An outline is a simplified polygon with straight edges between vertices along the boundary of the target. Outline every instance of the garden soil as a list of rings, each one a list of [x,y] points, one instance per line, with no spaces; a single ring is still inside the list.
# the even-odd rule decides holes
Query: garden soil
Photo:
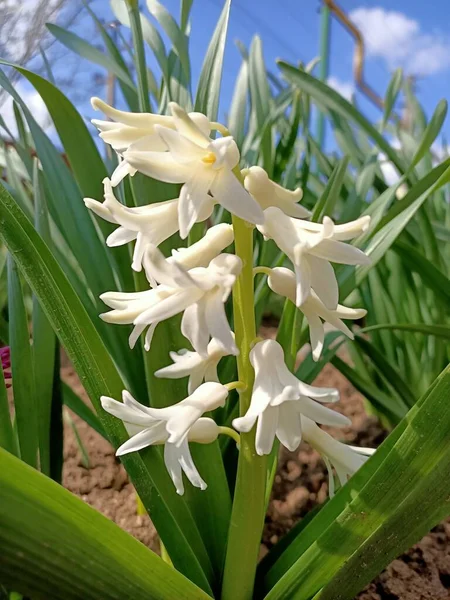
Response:
[[[111,446],[82,421],[73,415],[73,420],[89,456],[89,468],[85,467],[71,426],[66,424],[65,434],[63,482],[66,488],[111,519],[154,551],[159,552],[159,543],[156,531],[147,515],[137,515],[136,495],[123,469],[115,458]],[[382,573],[357,596],[358,600],[450,600],[450,520],[439,525],[412,548],[390,564]],[[328,491],[327,474],[324,464],[316,452],[302,444],[297,452],[282,451],[265,526],[261,557],[299,520],[318,504],[325,501]],[[362,398],[341,374],[328,364],[314,383],[339,388],[342,398],[337,408],[352,419],[352,428],[332,432],[340,438],[357,445],[375,447],[384,439],[386,433],[375,418],[365,412]],[[67,365],[64,369],[64,378],[79,394],[84,393],[72,368]]]

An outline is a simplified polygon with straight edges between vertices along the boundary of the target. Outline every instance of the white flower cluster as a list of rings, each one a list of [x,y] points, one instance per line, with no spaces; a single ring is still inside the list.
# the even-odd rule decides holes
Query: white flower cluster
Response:
[[[318,360],[323,344],[323,320],[351,337],[351,332],[341,319],[359,319],[366,311],[347,308],[338,304],[338,285],[331,262],[354,265],[366,263],[367,258],[361,251],[345,243],[367,229],[369,218],[363,218],[344,225],[336,225],[327,216],[321,224],[308,221],[309,212],[298,203],[302,196],[301,189],[290,191],[273,182],[262,168],[254,166],[239,173],[244,182],[242,186],[236,174],[241,156],[232,136],[210,138],[211,125],[205,115],[186,112],[175,103],[170,103],[171,116],[121,112],[94,98],[93,107],[102,110],[111,120],[93,120],[102,139],[118,153],[119,165],[110,179],[104,179],[104,202],[86,198],[85,203],[95,214],[118,226],[105,242],[112,247],[135,241],[132,263],[135,272],[144,269],[150,289],[139,292],[107,292],[100,297],[111,310],[101,315],[105,322],[134,325],[129,341],[131,349],[145,331],[145,349],[149,351],[154,329],[162,321],[182,312],[181,330],[194,349],[171,352],[172,364],[155,372],[156,377],[171,378],[189,377],[188,397],[175,405],[160,409],[143,406],[124,390],[122,403],[107,397],[101,398],[104,409],[123,421],[131,438],[116,451],[120,455],[163,443],[165,463],[178,493],[183,494],[183,471],[193,486],[205,489],[206,485],[193,463],[188,442],[212,443],[222,431],[212,418],[202,415],[225,405],[230,388],[218,382],[217,365],[223,356],[240,354],[225,313],[225,303],[242,268],[241,258],[223,251],[234,242],[232,225],[221,224],[211,227],[200,241],[165,258],[157,247],[177,231],[184,240],[195,223],[208,220],[216,203],[258,228],[265,238],[271,238],[293,263],[294,271],[284,268],[265,269],[270,289],[292,300],[308,319],[314,359]],[[290,450],[295,450],[303,437],[322,454],[330,471],[330,493],[334,491],[333,466],[342,485],[365,460],[364,453],[337,441],[318,427],[317,423],[339,427],[348,425],[347,418],[322,404],[339,400],[337,390],[306,385],[297,379],[285,365],[282,347],[272,339],[255,343],[250,353],[250,360],[256,373],[250,408],[244,416],[234,419],[233,426],[238,432],[249,432],[256,424],[256,452],[261,455],[271,453],[275,437]],[[145,206],[127,207],[115,197],[113,189],[127,176],[139,172],[161,181],[182,184],[178,198]]]

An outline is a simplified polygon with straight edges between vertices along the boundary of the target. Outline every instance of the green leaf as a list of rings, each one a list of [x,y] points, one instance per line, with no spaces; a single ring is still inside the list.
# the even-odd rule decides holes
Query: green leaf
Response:
[[[315,205],[311,220],[315,222],[322,221],[324,216],[332,217],[334,207],[339,197],[343,182],[348,168],[349,158],[346,156],[337,163],[323,193]]]
[[[226,42],[231,0],[226,0],[206,53],[199,79],[195,101],[195,110],[205,114],[212,122],[217,119],[220,95],[223,66],[224,51]]]
[[[23,291],[15,261],[16,257],[12,252],[8,257],[8,301],[9,323],[9,334],[11,357],[11,368],[14,393],[14,405],[20,452],[21,459],[33,467],[37,467],[38,461],[38,429],[36,416],[37,412],[33,366],[27,315],[24,302]]]
[[[116,367],[79,299],[45,244],[5,189],[0,187],[0,220],[2,224],[1,236],[20,267],[24,276],[41,304],[49,320],[64,346],[94,406],[111,443],[116,448],[128,438],[123,423],[101,409],[100,396],[104,395],[119,399],[124,386]],[[122,461],[144,505],[150,514],[176,568],[209,592],[210,588],[204,572],[211,574],[211,565],[196,525],[184,501],[176,493],[163,462],[162,455],[156,447],[151,447],[139,453],[123,456]]]
[[[399,239],[392,248],[399,254],[399,255],[406,266],[414,272],[419,274],[424,283],[437,294],[446,302],[450,302],[450,280],[430,261],[425,257],[413,246]]]
[[[343,300],[349,295],[351,291],[361,283],[370,271],[386,253],[428,197],[450,181],[450,159],[448,159],[415,184],[405,198],[394,205],[371,234],[371,238],[365,252],[371,259],[371,264],[358,266],[354,271],[350,268],[341,269],[339,275],[340,293]]]
[[[262,165],[270,176],[273,164],[272,149],[272,134],[271,127],[266,127],[271,111],[271,95],[263,55],[262,42],[259,36],[255,35],[250,48],[249,63],[249,79],[251,102],[252,115],[255,122],[257,132],[262,136],[259,145],[259,152],[262,159]]]
[[[127,597],[136,600],[208,600],[209,596],[135,539],[80,499],[3,450],[0,450],[0,551],[2,558],[0,565],[0,578],[2,582],[25,595],[35,598],[75,600],[122,600]]]
[[[440,520],[449,514],[448,500],[450,483],[446,475],[450,466],[450,443],[448,435],[450,424],[450,405],[447,398],[450,393],[450,366],[439,377],[372,457],[367,462],[307,526],[267,573],[260,573],[265,580],[264,590],[267,600],[309,600],[322,589],[317,597],[321,600],[349,600],[396,556],[420,538]]]
[[[228,118],[228,128],[233,136],[239,148],[242,148],[243,141],[245,137],[246,129],[246,119],[248,102],[249,86],[248,61],[243,61],[238,74],[235,85]]]
[[[63,382],[62,385],[62,398],[64,404],[98,433],[108,441],[109,441],[102,424],[97,416],[86,404],[72,389],[69,385]]]
[[[403,83],[403,73],[401,68],[397,68],[394,72],[391,79],[385,96],[384,103],[384,109],[382,122],[381,127],[381,131],[385,128],[391,115],[392,111]]]
[[[363,114],[331,87],[322,82],[305,72],[282,61],[277,62],[284,76],[293,84],[312,96],[315,101],[321,106],[327,109],[332,110],[346,119],[354,122],[360,126],[363,130],[377,145],[381,151],[385,153],[387,157],[402,174],[404,171],[404,166],[397,152],[385,139]]]
[[[362,328],[360,333],[368,333],[372,331],[387,329],[408,331],[450,339],[450,325],[432,325],[421,323],[389,323],[387,324],[379,324]]]
[[[56,336],[37,299],[33,298],[33,358],[36,395],[36,412],[38,424],[39,450],[39,456],[40,470],[50,477],[51,453],[51,446],[61,447],[62,453],[62,428],[52,431],[51,425],[52,415],[52,405],[54,398],[54,386],[56,343]],[[37,160],[34,166],[35,227],[37,231],[50,248],[51,240],[47,207],[41,183]],[[60,439],[59,445],[55,439],[58,435]],[[59,421],[61,424],[62,418],[60,413]],[[59,372],[55,375],[59,378]],[[58,410],[61,412],[61,405]]]
[[[188,39],[167,9],[157,0],[147,0],[147,6],[151,14],[152,14],[162,27],[172,43],[174,49],[180,60],[184,74],[188,82],[190,81],[190,66],[188,50]]]
[[[419,162],[429,150],[432,144],[441,130],[446,117],[448,104],[444,99],[439,102],[424,132],[422,139],[408,168],[409,173]]]
[[[46,25],[51,34],[61,43],[69,49],[77,54],[93,63],[103,67],[109,72],[113,74],[124,83],[133,90],[135,90],[135,86],[127,71],[122,68],[116,61],[84,40],[74,33],[56,25],[48,22]]]
[[[381,371],[384,376],[401,397],[406,405],[409,407],[413,406],[416,400],[416,397],[410,387],[395,367],[388,361],[380,350],[373,344],[362,336],[357,335],[354,340],[354,343],[358,345],[370,359],[377,368]]]

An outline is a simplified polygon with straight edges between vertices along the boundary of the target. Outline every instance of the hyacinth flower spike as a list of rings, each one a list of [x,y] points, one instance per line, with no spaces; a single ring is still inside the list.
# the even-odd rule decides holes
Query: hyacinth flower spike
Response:
[[[134,169],[158,180],[171,183],[182,183],[179,201],[179,227],[181,238],[186,238],[193,225],[211,202],[211,198],[235,215],[254,224],[262,224],[264,220],[263,210],[241,185],[232,171],[238,165],[240,156],[236,143],[231,136],[213,140],[201,130],[185,111],[172,101],[169,105],[173,116],[175,130],[155,124],[155,130],[166,146],[167,152],[156,152],[148,148],[144,139],[132,144],[124,154],[125,161]]]
[[[90,198],[84,198],[85,205],[96,214],[106,220],[119,226],[106,240],[107,246],[112,247],[120,246],[136,240],[133,256],[132,267],[135,271],[142,271],[142,263],[147,247],[151,244],[157,246],[174,234],[178,229],[178,209],[179,199],[177,198],[140,207],[130,208],[124,205],[115,198],[110,180],[106,177],[103,181],[104,187],[104,202],[102,203]],[[203,212],[198,214],[198,222],[206,220],[211,216],[214,205],[212,198],[210,202],[203,205]]]
[[[321,354],[323,347],[325,331],[323,322],[328,323],[343,333],[351,339],[355,339],[353,333],[341,319],[357,320],[363,318],[367,312],[365,309],[354,309],[338,304],[335,310],[331,310],[327,308],[313,290],[299,308],[308,321],[313,359],[317,361]],[[274,292],[289,299],[294,303],[296,299],[296,278],[294,273],[289,269],[282,267],[278,267],[268,270],[268,285]]]
[[[303,439],[317,451],[322,457],[327,467],[329,478],[329,493],[332,498],[335,492],[334,479],[332,469],[334,468],[342,487],[350,478],[366,461],[375,451],[375,449],[369,448],[361,448],[347,445],[340,442],[324,431],[312,420],[302,415],[301,419]]]
[[[250,360],[255,372],[255,380],[249,409],[245,415],[233,420],[233,427],[241,432],[249,432],[256,423],[256,452],[260,455],[270,454],[276,436],[285,447],[292,451],[298,447],[302,438],[301,417],[303,414],[316,422],[341,428],[351,423],[345,416],[322,405],[323,402],[336,402],[339,398],[338,390],[328,388],[320,388],[308,385],[298,380],[288,369],[285,363],[283,350],[279,343],[274,340],[265,340],[256,344],[250,352]]]
[[[265,170],[258,166],[253,166],[242,171],[242,175],[244,175],[244,185],[247,190],[264,210],[272,206],[280,209],[287,215],[297,218],[306,218],[310,216],[310,211],[298,204],[304,195],[300,188],[291,191],[270,180],[268,175]]]
[[[265,219],[264,225],[257,227],[266,238],[273,239],[279,248],[287,255],[294,265],[296,280],[296,305],[300,306],[305,302],[312,288],[326,307],[330,309],[336,309],[339,295],[338,285],[335,273],[330,262],[350,265],[369,264],[370,260],[360,249],[342,242],[353,238],[367,230],[370,222],[370,217],[363,217],[355,221],[341,225],[335,225],[330,218],[324,217],[323,224],[313,223],[304,220],[292,218],[286,215],[278,208],[270,207],[264,211]]]
[[[204,490],[207,486],[196,469],[190,453],[189,442],[206,444],[214,442],[217,438],[220,430],[213,420],[201,415],[224,405],[229,391],[226,387],[218,383],[205,383],[186,398],[175,405],[160,409],[146,407],[135,400],[127,391],[123,392],[122,403],[106,396],[101,397],[102,406],[109,413],[122,420],[131,438],[118,448],[116,455],[120,456],[137,451],[152,445],[164,445],[164,462],[179,495],[184,493],[182,474],[184,472],[192,485]]]

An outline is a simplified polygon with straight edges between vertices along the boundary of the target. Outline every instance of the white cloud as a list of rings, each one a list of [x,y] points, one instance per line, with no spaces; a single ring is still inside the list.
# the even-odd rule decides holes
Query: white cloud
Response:
[[[351,100],[353,94],[355,90],[352,83],[347,81],[343,81],[336,77],[332,76],[327,79],[327,84],[334,89],[344,97],[348,100]]]
[[[360,7],[350,12],[350,17],[361,31],[365,41],[368,55],[379,57],[385,60],[390,70],[399,66],[404,68],[407,73],[420,76],[431,75],[450,68],[450,41],[441,35],[431,35],[422,31],[419,22],[400,12],[386,10],[380,7],[368,8]]]
[[[21,97],[35,119],[41,127],[45,130],[53,129],[52,122],[44,102],[38,93],[34,89],[30,87],[23,81],[19,81],[15,86],[16,91]],[[0,108],[0,114],[13,135],[17,135],[17,127],[13,107],[12,97],[8,96]]]

